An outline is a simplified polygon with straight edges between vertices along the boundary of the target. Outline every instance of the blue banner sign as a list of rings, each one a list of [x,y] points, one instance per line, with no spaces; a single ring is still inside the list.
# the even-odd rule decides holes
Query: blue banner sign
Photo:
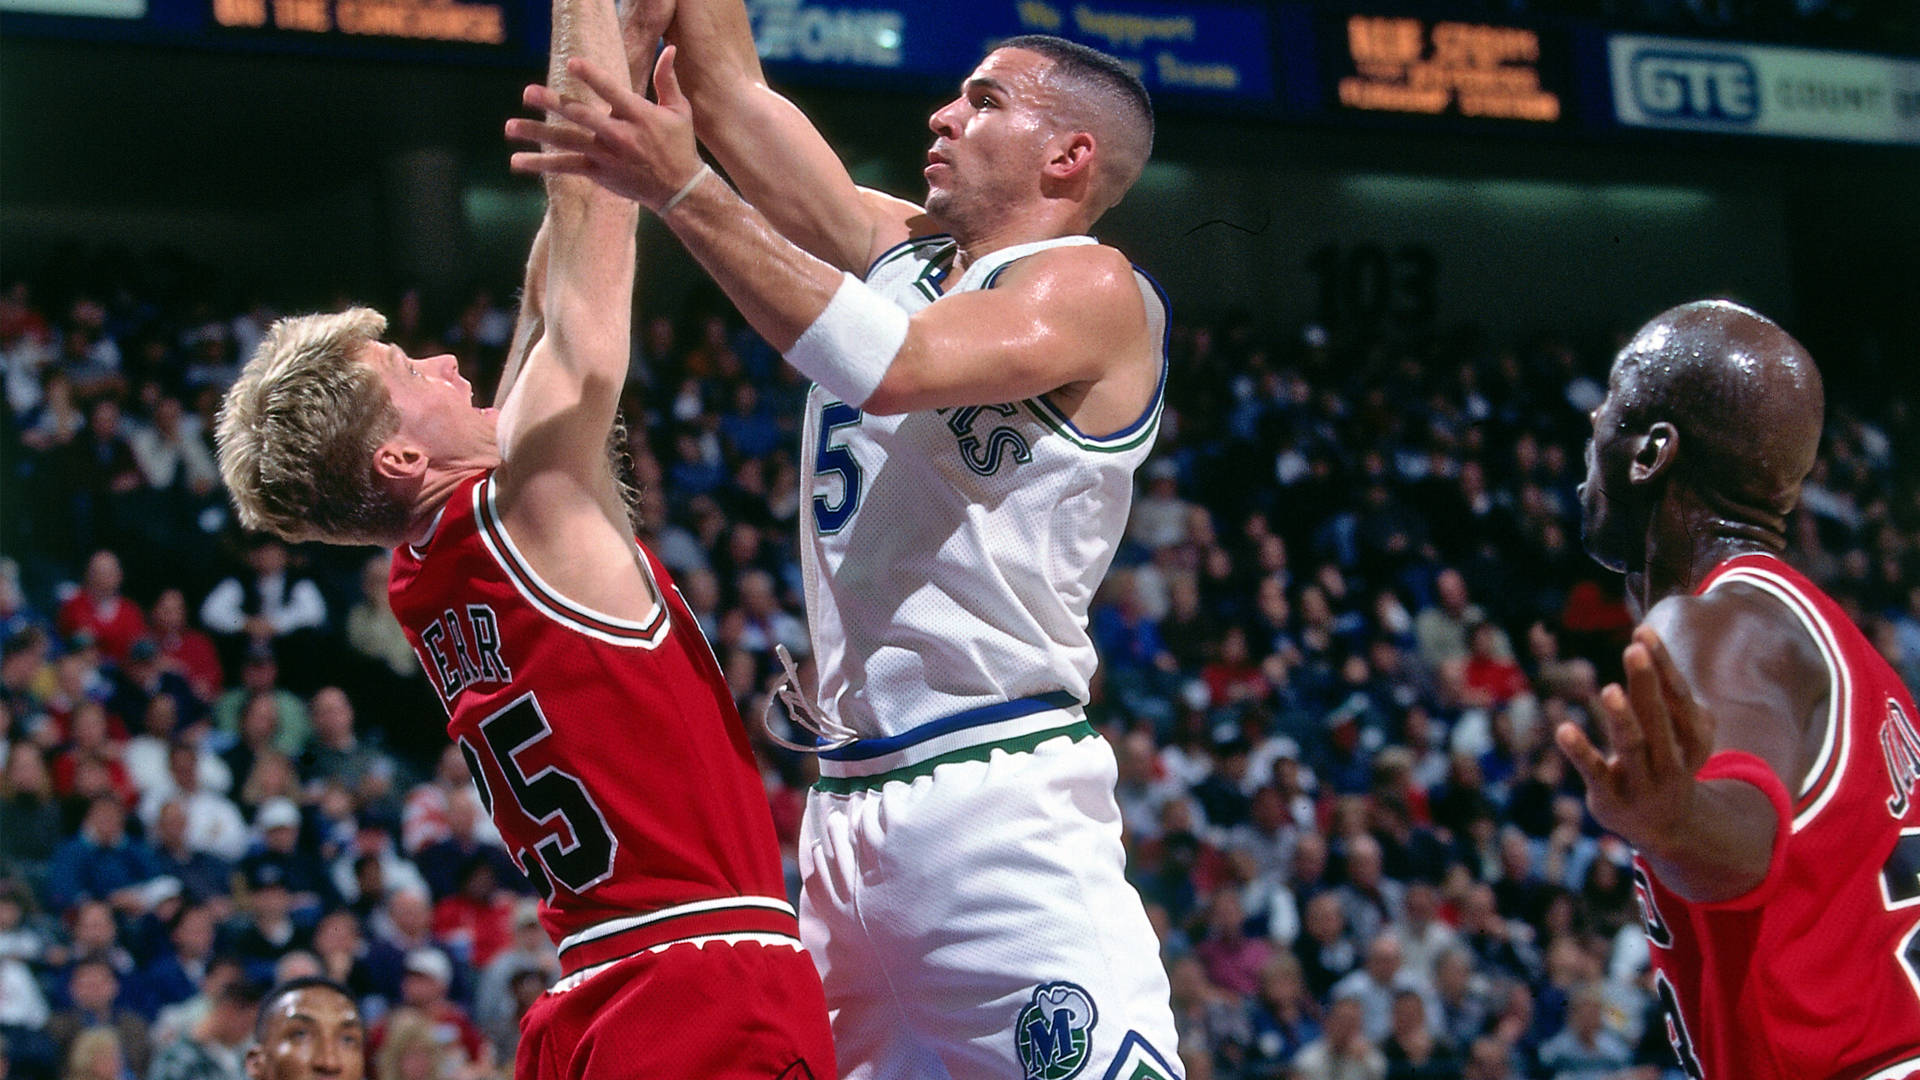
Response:
[[[1260,7],[1129,0],[985,0],[979,3],[943,3],[888,6],[852,0],[746,0],[760,56],[770,64],[889,72],[957,82],[993,42],[1019,33],[1049,33],[1083,43],[1115,55],[1139,76],[1151,92],[1269,100],[1273,95],[1273,66],[1266,11]]]

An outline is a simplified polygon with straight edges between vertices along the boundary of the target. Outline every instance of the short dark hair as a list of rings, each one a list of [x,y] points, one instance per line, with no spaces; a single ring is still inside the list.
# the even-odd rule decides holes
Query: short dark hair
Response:
[[[1151,98],[1143,83],[1128,67],[1115,57],[1095,48],[1057,36],[1042,34],[1023,34],[1002,40],[995,45],[995,49],[1015,48],[1037,53],[1050,59],[1073,74],[1100,84],[1132,103],[1151,131],[1153,120]]]
[[[323,976],[303,976],[288,980],[275,986],[261,998],[254,1028],[254,1035],[257,1042],[265,1042],[267,1021],[272,1005],[288,995],[309,989],[321,989],[335,993],[358,1009],[358,1003],[352,994],[344,985]]]
[[[244,975],[229,982],[219,996],[221,1001],[243,1009],[256,1010],[265,1002],[268,991],[267,987],[262,981]]]
[[[1067,108],[1075,124],[1084,124],[1102,140],[1107,140],[1107,168],[1102,170],[1101,188],[1096,197],[1099,214],[1118,202],[1131,187],[1151,156],[1155,125],[1150,98],[1139,78],[1117,58],[1088,46],[1050,35],[1030,34],[1008,38],[996,44],[995,49],[1019,49],[1037,54],[1052,62],[1048,79],[1062,79],[1076,87]]]

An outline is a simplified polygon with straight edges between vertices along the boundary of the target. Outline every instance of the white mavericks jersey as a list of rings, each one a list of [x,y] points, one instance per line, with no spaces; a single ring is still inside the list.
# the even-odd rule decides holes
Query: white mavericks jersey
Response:
[[[963,711],[1044,694],[1085,704],[1098,659],[1087,631],[1089,602],[1106,573],[1128,520],[1134,471],[1147,456],[1157,433],[1165,387],[1167,304],[1156,283],[1135,269],[1152,332],[1161,342],[1161,380],[1145,413],[1121,431],[1095,438],[1082,433],[1043,396],[1014,402],[886,416],[867,415],[815,386],[809,392],[803,439],[803,517],[806,602],[819,677],[818,703],[831,726],[866,739],[893,736]],[[914,238],[884,254],[867,273],[868,284],[911,313],[949,294],[988,287],[1012,261],[1048,248],[1097,242],[1090,236],[1070,236],[993,251],[947,284],[958,247],[949,236]]]

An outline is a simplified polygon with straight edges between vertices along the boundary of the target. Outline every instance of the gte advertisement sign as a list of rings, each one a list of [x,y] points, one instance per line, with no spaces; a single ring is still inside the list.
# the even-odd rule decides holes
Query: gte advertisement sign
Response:
[[[1616,34],[1608,39],[1615,117],[1627,126],[1920,145],[1920,62],[1865,54]]]

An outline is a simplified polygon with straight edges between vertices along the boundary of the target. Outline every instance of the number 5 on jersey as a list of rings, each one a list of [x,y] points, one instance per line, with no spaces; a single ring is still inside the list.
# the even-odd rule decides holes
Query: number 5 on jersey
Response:
[[[817,531],[824,535],[837,533],[851,520],[858,508],[861,492],[862,474],[860,466],[849,448],[834,441],[834,434],[838,429],[858,424],[863,416],[858,409],[843,402],[833,401],[823,406],[819,426],[819,435],[813,472],[816,479],[829,474],[838,474],[842,480],[842,492],[837,502],[830,503],[826,495],[814,493],[812,503]]]
[[[617,844],[599,808],[578,777],[550,765],[528,774],[521,758],[553,732],[533,693],[526,694],[478,724],[486,754],[492,758],[525,822],[505,822],[495,808],[495,793],[475,747],[463,735],[458,742],[486,810],[496,821],[516,864],[527,874],[544,900],[552,897],[556,885],[578,895],[612,876]],[[530,834],[545,834],[528,849],[523,840]]]

